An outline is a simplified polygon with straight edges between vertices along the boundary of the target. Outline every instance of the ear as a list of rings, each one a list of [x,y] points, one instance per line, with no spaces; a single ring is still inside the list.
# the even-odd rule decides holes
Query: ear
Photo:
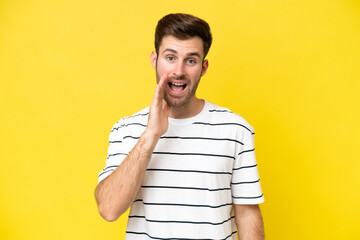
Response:
[[[153,68],[156,69],[156,67],[157,55],[155,51],[152,51],[150,57]]]
[[[203,76],[206,72],[208,68],[209,64],[207,59],[205,60],[204,60],[202,68],[201,76]]]

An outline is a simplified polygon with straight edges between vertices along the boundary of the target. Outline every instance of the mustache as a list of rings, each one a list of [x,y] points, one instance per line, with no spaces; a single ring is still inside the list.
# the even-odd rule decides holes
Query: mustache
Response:
[[[179,77],[176,76],[174,77],[168,77],[167,79],[168,81],[175,80],[186,80],[187,82],[187,78],[184,76],[177,76]]]

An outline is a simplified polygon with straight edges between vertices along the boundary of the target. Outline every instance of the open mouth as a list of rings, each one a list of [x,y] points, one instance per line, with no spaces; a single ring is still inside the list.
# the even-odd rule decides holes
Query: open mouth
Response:
[[[175,92],[181,92],[186,88],[187,84],[185,83],[179,83],[173,82],[169,82],[168,84],[171,90]]]

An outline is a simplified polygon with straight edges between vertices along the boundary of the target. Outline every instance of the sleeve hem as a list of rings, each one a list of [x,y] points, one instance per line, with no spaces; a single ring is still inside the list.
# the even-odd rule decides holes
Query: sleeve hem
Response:
[[[263,195],[261,198],[253,199],[235,199],[233,198],[232,200],[234,205],[235,204],[259,204],[264,202],[265,200]]]

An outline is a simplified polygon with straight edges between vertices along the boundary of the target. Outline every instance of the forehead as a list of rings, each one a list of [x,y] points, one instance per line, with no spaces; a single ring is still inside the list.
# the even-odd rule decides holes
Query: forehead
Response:
[[[168,50],[169,49],[176,51],[179,55],[186,55],[189,53],[198,53],[202,58],[204,54],[203,49],[203,40],[199,37],[196,36],[192,38],[183,40],[177,38],[171,35],[169,35],[162,38],[161,44],[159,48],[159,54],[162,55],[164,51]]]

